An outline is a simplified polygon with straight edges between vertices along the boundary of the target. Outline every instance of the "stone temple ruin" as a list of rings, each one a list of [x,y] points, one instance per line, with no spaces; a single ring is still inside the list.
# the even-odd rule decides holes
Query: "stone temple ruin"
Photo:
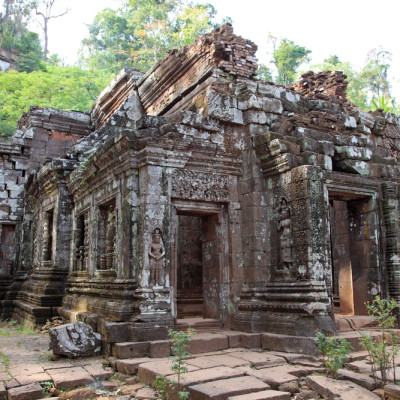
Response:
[[[378,294],[400,299],[400,119],[389,113],[360,111],[346,99],[346,77],[340,72],[307,73],[290,89],[256,80],[256,45],[234,34],[229,23],[181,50],[171,52],[145,75],[125,68],[100,95],[89,114],[34,107],[22,117],[10,144],[0,144],[1,169],[0,181],[1,317],[42,324],[59,313],[66,321],[83,320],[103,335],[108,345],[118,341],[140,341],[165,338],[166,328],[176,326],[183,317],[199,317],[226,329],[248,332],[265,332],[297,336],[313,336],[317,328],[326,333],[336,333],[335,314],[365,315],[364,303]]]

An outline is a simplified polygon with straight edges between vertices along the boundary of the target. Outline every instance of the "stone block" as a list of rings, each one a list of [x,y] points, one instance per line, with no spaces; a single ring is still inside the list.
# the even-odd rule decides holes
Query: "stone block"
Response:
[[[321,396],[326,399],[345,400],[378,400],[379,398],[377,395],[362,387],[350,381],[344,380],[340,381],[323,376],[314,375],[306,377],[306,382],[309,387],[317,392]]]
[[[150,348],[149,342],[126,342],[122,343],[116,343],[113,350],[114,356],[120,359],[124,359],[140,357],[147,357],[149,354],[149,346]]]
[[[282,114],[283,110],[283,106],[281,101],[277,99],[273,99],[265,98],[263,100],[262,108],[265,112],[270,113],[278,114]]]
[[[138,375],[141,381],[146,384],[151,384],[155,380],[157,375],[162,375],[166,376],[174,374],[171,368],[172,366],[172,361],[168,359],[163,359],[163,360],[141,363],[138,368]],[[194,371],[200,369],[192,365],[188,365],[188,372]]]
[[[110,368],[104,368],[102,364],[100,363],[96,363],[84,366],[84,368],[94,379],[103,380],[109,379],[112,375],[112,372]]]
[[[161,340],[157,341],[153,341],[149,343],[149,356],[152,358],[156,358],[169,357],[171,354],[171,342],[168,340]]]
[[[337,373],[338,377],[341,379],[343,379],[351,381],[371,391],[375,390],[377,387],[375,380],[367,375],[361,374],[351,371],[344,369],[339,369]]]
[[[257,348],[261,348],[261,337],[262,337],[261,333],[243,333],[240,338],[241,346],[239,346],[245,348],[250,349]]]
[[[228,339],[229,348],[238,348],[242,347],[241,344],[241,339],[242,333],[240,332],[231,331],[223,333],[228,337]]]
[[[58,389],[72,389],[89,384],[94,383],[94,380],[84,368],[80,367],[73,367],[70,368],[51,370],[46,371],[51,377],[54,383],[54,386]]]
[[[212,368],[200,369],[193,371],[185,373],[181,378],[181,385],[185,387],[207,382],[222,379],[238,377],[245,375],[243,372],[237,369],[221,366]],[[171,375],[166,379],[172,380],[176,380],[175,376]]]
[[[263,381],[274,389],[278,389],[281,384],[295,381],[296,383],[300,378],[296,376],[289,373],[287,368],[284,368],[288,365],[281,366],[268,368],[256,369],[248,367],[240,367],[239,369],[249,376],[252,376]]]
[[[273,350],[286,352],[291,353],[297,353],[299,352],[303,354],[316,355],[317,349],[316,345],[315,338],[312,337],[292,336],[280,334],[266,333],[262,333],[262,348],[266,350]]]
[[[50,338],[50,347],[55,354],[70,357],[68,358],[86,357],[98,354],[101,352],[101,336],[97,333],[93,332],[93,329],[87,324],[80,322],[73,323],[58,326],[49,330]]]
[[[50,376],[46,373],[44,372],[40,372],[42,373],[37,373],[29,375],[16,376],[15,379],[22,385],[28,385],[34,383],[39,383],[51,380]]]
[[[242,351],[240,352],[235,352],[229,353],[230,356],[238,358],[250,362],[251,366],[257,368],[261,368],[272,367],[284,364],[287,362],[283,358],[266,352]]]
[[[19,382],[15,379],[13,379],[9,380],[6,384],[6,389],[9,390],[13,388],[19,387],[21,386]]]
[[[152,361],[151,360],[150,358],[136,358],[134,359],[129,359],[117,360],[116,363],[116,367],[117,371],[121,373],[126,374],[132,375],[137,373],[139,365],[148,362]]]
[[[0,400],[5,400],[7,397],[7,390],[5,388],[3,383],[1,381],[0,383]]]
[[[124,323],[119,322],[105,321],[100,321],[100,332],[104,340],[108,343],[114,343],[129,342],[129,323],[124,322]]]
[[[9,389],[8,392],[8,400],[31,400],[40,399],[42,396],[42,388],[39,383],[34,383],[32,384],[26,385],[15,388]]]
[[[191,386],[189,388],[191,400],[224,400],[229,397],[262,391],[268,389],[268,385],[256,378],[248,376],[243,376],[234,378],[218,380],[200,384]]]
[[[386,385],[384,388],[384,392],[385,396],[388,400],[400,400],[400,387],[397,385]]]
[[[204,353],[209,352],[223,350],[229,348],[229,344],[228,337],[222,334],[215,334],[201,333],[195,336],[194,336],[189,346],[189,350],[188,351],[192,354]]]
[[[65,392],[60,394],[60,398],[63,400],[85,400],[89,399],[96,398],[96,390],[93,388],[80,388]]]
[[[287,392],[284,392],[272,390],[267,390],[263,391],[241,395],[228,397],[228,399],[226,400],[290,400],[291,398],[291,394]]]
[[[139,389],[136,394],[135,397],[135,399],[140,400],[154,400],[159,398],[158,393],[153,389],[149,387],[144,387],[146,388]]]

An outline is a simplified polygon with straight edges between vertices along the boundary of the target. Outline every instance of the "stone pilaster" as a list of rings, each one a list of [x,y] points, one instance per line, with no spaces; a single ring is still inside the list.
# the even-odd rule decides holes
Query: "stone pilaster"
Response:
[[[386,231],[386,255],[387,275],[389,296],[400,302],[400,189],[399,184],[392,182],[386,182],[382,184],[383,204],[384,219]]]

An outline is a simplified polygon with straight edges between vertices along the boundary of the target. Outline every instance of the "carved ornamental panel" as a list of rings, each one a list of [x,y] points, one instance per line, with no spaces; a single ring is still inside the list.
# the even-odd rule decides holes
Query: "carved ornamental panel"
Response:
[[[201,173],[196,171],[182,170],[175,170],[172,174],[172,197],[183,199],[199,200],[215,202],[226,202],[229,198],[229,184],[227,176]]]

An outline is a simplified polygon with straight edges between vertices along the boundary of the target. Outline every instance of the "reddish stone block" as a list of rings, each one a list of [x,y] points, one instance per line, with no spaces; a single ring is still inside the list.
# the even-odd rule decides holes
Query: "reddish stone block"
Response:
[[[127,359],[139,357],[147,357],[149,354],[149,342],[125,342],[123,343],[116,343],[113,350],[114,352],[114,356],[120,359]]]
[[[5,388],[3,383],[0,383],[0,400],[5,400],[7,397],[7,390]]]
[[[222,334],[218,334],[200,333],[201,334],[194,336],[189,346],[189,352],[193,354],[203,353],[215,351],[222,350],[229,348],[229,344],[228,337]]]
[[[148,362],[152,361],[151,360],[150,358],[136,358],[132,359],[116,360],[116,368],[118,372],[125,374],[133,375],[137,373],[138,371],[139,365]]]
[[[291,398],[291,394],[287,392],[284,392],[272,390],[268,390],[264,391],[235,396],[228,397],[228,399],[226,400],[290,400]]]
[[[102,364],[98,363],[94,363],[96,364],[92,364],[84,366],[84,368],[94,379],[105,380],[110,378],[112,374],[112,372],[110,368],[104,368]]]
[[[34,384],[26,385],[22,386],[8,390],[8,400],[31,400],[40,399],[42,396],[42,387],[37,383],[32,383]]]
[[[94,383],[94,380],[84,368],[80,367],[75,367],[71,368],[51,370],[46,371],[51,377],[54,383],[54,386],[58,389],[71,389],[75,388],[89,384]]]
[[[156,358],[169,357],[171,354],[171,342],[168,340],[161,340],[157,341],[153,341],[149,343],[149,356],[152,358]]]
[[[224,400],[232,396],[246,394],[266,390],[270,387],[260,380],[249,376],[243,376],[234,378],[214,381],[200,384],[189,387],[190,395],[191,400]]]

